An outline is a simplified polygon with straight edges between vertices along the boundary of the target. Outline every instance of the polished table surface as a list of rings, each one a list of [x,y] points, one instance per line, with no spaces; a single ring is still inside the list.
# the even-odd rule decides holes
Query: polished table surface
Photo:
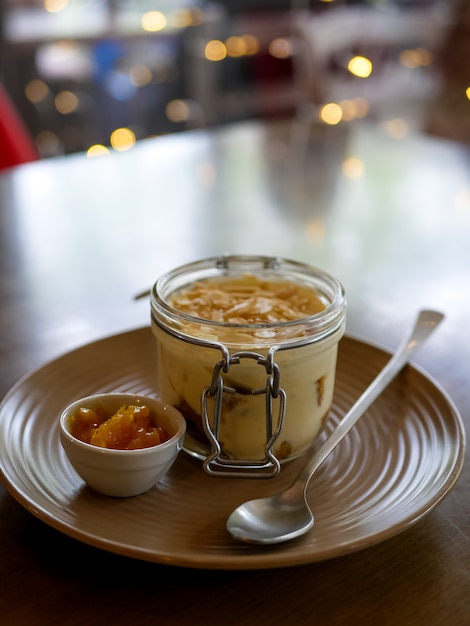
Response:
[[[420,308],[438,308],[447,319],[414,360],[448,393],[468,429],[470,414],[470,336],[467,325],[470,318],[470,160],[467,146],[416,133],[398,137],[371,123],[312,130],[308,144],[305,127],[293,140],[291,124],[248,122],[212,131],[194,131],[142,141],[131,151],[93,159],[78,155],[21,166],[0,174],[1,395],[33,368],[96,339],[149,324],[149,300],[133,297],[150,286],[159,274],[179,264],[225,252],[283,256],[317,265],[338,276],[348,295],[347,333],[393,351]],[[470,469],[467,462],[456,486],[438,507],[402,533],[375,546],[328,561],[272,570],[216,571],[167,566],[117,555],[86,545],[51,528],[20,505],[2,484],[0,488],[0,622],[15,625],[90,624],[339,624],[464,625],[470,622]]]

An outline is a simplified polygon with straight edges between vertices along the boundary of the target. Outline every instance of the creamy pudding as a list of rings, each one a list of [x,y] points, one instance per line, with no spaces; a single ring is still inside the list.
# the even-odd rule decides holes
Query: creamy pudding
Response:
[[[290,279],[289,272],[259,271],[222,272],[208,277],[200,276],[195,280],[167,290],[163,307],[159,307],[154,296],[152,303],[152,326],[158,349],[159,392],[163,401],[177,407],[188,422],[184,450],[203,459],[210,451],[203,423],[201,398],[204,389],[213,389],[214,370],[221,361],[220,374],[224,386],[218,439],[227,458],[254,461],[264,458],[266,442],[266,387],[269,371],[253,355],[266,358],[271,349],[274,363],[279,369],[279,384],[286,396],[284,424],[272,450],[280,461],[294,458],[306,450],[320,430],[328,414],[333,395],[338,342],[344,331],[344,299],[340,285],[335,289],[341,296],[340,312],[332,315],[332,302],[327,290],[317,288],[318,274],[314,280],[297,274]],[[208,393],[206,407],[210,423],[216,409],[213,395]],[[275,425],[281,408],[279,396],[272,399],[273,421]],[[242,356],[224,369],[226,354]],[[329,315],[329,324],[323,322]]]

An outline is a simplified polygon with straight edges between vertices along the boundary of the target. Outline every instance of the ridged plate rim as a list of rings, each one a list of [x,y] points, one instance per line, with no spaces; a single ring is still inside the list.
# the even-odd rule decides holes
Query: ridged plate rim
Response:
[[[166,477],[146,494],[131,499],[112,499],[91,492],[74,472],[60,447],[57,428],[58,416],[65,405],[79,397],[99,392],[122,391],[156,394],[156,369],[154,340],[148,326],[113,335],[78,348],[26,374],[7,394],[0,405],[0,467],[2,480],[17,502],[45,523],[78,540],[104,550],[147,561],[184,567],[237,570],[288,567],[342,556],[373,545],[402,532],[436,507],[455,485],[464,464],[465,434],[460,415],[445,391],[430,376],[416,366],[407,366],[324,463],[309,486],[309,499],[316,518],[314,529],[299,539],[275,546],[251,546],[234,541],[225,530],[225,521],[232,509],[244,500],[273,493],[287,486],[300,466],[301,459],[284,466],[279,477],[265,481],[209,477],[203,472],[200,462],[182,453]],[[335,395],[324,437],[391,356],[385,349],[346,334],[340,343]]]

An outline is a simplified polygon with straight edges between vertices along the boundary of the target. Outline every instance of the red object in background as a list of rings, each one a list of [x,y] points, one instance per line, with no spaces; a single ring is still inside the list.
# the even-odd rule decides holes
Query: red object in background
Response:
[[[22,120],[16,110],[8,95],[0,83],[0,170],[39,159],[39,155],[29,134]]]

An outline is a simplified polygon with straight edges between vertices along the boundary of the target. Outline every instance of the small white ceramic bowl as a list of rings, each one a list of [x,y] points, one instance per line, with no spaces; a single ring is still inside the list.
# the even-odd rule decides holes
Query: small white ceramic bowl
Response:
[[[185,420],[178,410],[154,398],[134,394],[118,393],[107,393],[89,396],[73,402],[62,413],[59,421],[60,441],[69,460],[74,469],[90,488],[105,495],[117,497],[129,497],[143,493],[153,487],[171,467],[181,449],[186,428]],[[171,438],[165,442],[147,448],[128,450],[102,448],[79,440],[70,433],[70,419],[82,406],[94,410],[100,405],[111,417],[122,405],[147,405],[156,417],[156,423],[166,429]]]

